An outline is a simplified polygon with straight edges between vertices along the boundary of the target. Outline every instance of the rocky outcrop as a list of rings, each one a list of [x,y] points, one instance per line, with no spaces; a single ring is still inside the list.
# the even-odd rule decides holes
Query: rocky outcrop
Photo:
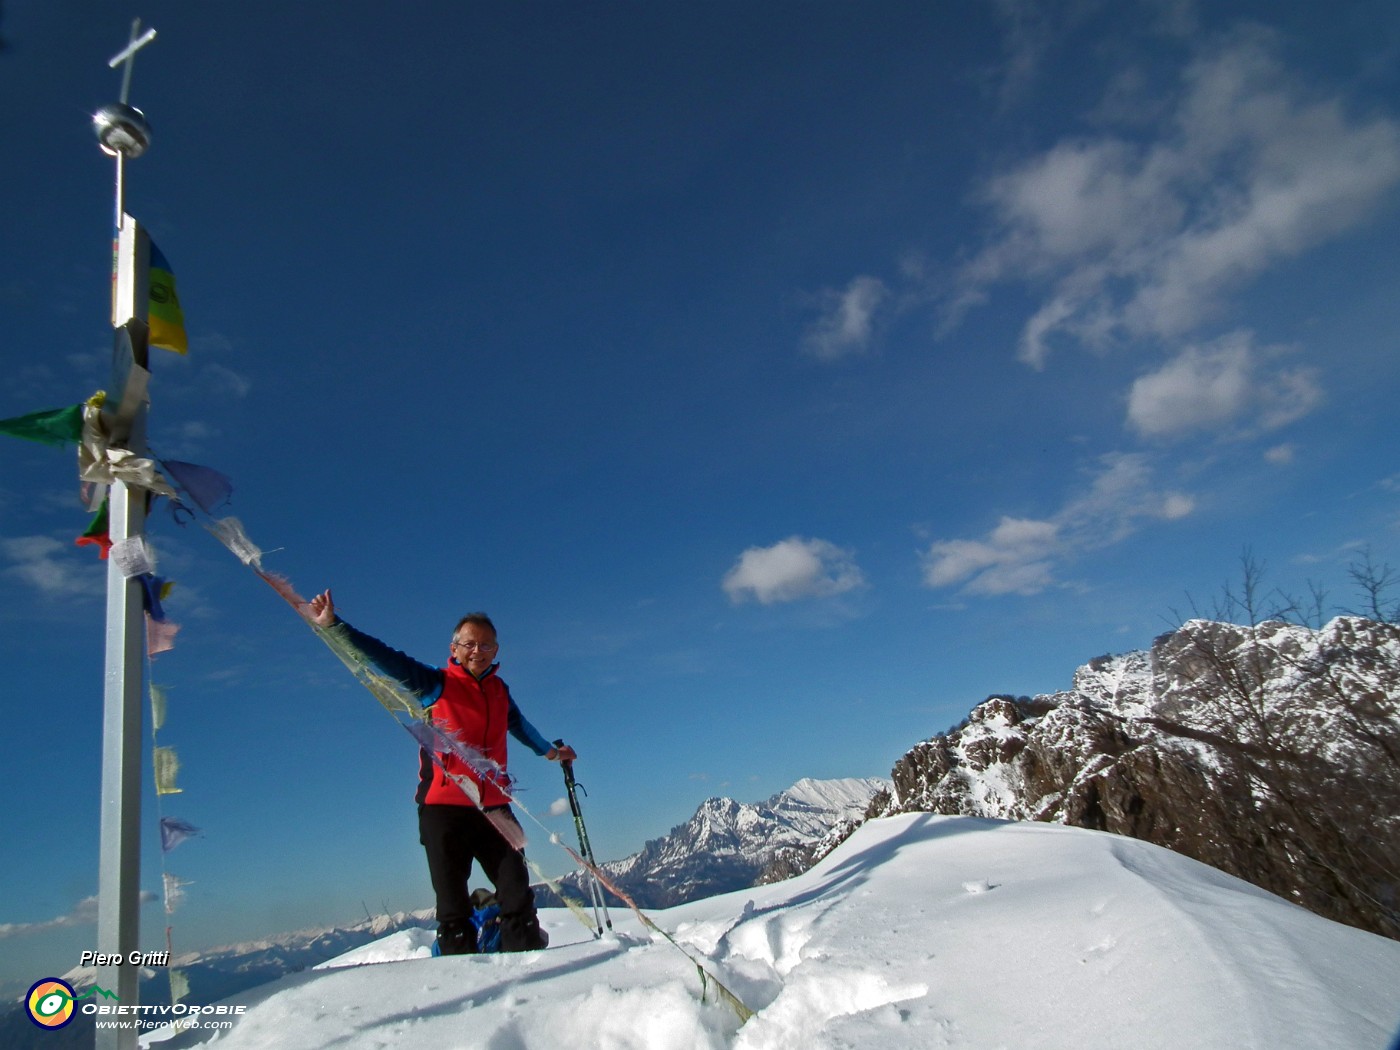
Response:
[[[1056,822],[1131,836],[1165,846],[1238,876],[1333,919],[1396,938],[1400,934],[1400,626],[1343,616],[1318,631],[1278,622],[1248,627],[1196,620],[1157,640],[1150,651],[1098,658],[1077,670],[1071,690],[1032,698],[995,696],[976,707],[963,725],[915,746],[893,767],[893,789],[873,802],[872,814],[922,811]]]

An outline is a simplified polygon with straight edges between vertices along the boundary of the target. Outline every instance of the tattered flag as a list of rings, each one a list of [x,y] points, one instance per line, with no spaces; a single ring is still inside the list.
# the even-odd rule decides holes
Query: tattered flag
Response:
[[[160,821],[160,830],[162,851],[167,853],[189,838],[199,834],[201,829],[182,820],[171,817],[162,817]]]
[[[211,468],[192,463],[170,460],[161,460],[161,466],[180,491],[205,513],[212,516],[215,512],[230,500],[232,493],[232,482],[227,476]]]
[[[0,420],[0,433],[24,439],[52,445],[62,445],[79,442],[82,432],[82,414],[83,406],[79,404],[56,409],[43,410],[17,417]]]

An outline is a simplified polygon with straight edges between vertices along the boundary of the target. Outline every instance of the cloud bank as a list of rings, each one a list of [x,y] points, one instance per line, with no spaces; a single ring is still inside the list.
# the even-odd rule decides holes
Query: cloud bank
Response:
[[[12,937],[46,932],[57,929],[93,924],[97,921],[98,909],[98,897],[94,895],[80,900],[70,912],[46,921],[34,923],[0,923],[0,940]],[[141,891],[139,900],[141,904],[147,904],[160,899],[151,891]]]
[[[1322,96],[1299,83],[1284,66],[1274,34],[1257,27],[1238,31],[1202,51],[1184,70],[1168,113],[1149,137],[1106,134],[1067,139],[992,178],[980,194],[994,221],[994,234],[962,270],[952,315],[984,300],[991,285],[1018,281],[1048,289],[1020,335],[1018,357],[1040,369],[1060,341],[1099,349],[1128,338],[1172,339],[1220,313],[1225,297],[1262,272],[1360,223],[1400,181],[1400,124],[1382,117],[1351,117],[1339,97]]]
[[[933,588],[961,586],[963,593],[974,595],[1036,594],[1055,584],[1057,566],[1086,552],[1115,544],[1133,533],[1143,520],[1179,520],[1195,511],[1194,499],[1185,493],[1157,489],[1153,482],[1151,470],[1145,455],[1115,453],[1102,457],[1089,487],[1050,518],[1039,520],[1003,516],[998,524],[980,539],[935,540],[923,554],[924,583]]]

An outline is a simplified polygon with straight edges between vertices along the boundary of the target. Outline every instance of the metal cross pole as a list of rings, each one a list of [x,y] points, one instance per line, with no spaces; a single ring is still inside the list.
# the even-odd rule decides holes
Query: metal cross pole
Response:
[[[97,951],[119,963],[98,967],[97,984],[116,995],[121,1006],[138,1006],[139,967],[126,961],[139,951],[141,761],[142,757],[143,599],[140,579],[125,577],[116,558],[108,558],[102,766]],[[121,103],[103,107],[93,116],[94,127],[104,151],[116,159],[116,237],[113,282],[112,322],[115,333],[111,395],[102,413],[110,447],[126,448],[138,456],[145,452],[148,332],[145,321],[148,301],[149,242],[145,233],[125,211],[125,160],[142,155],[150,143],[150,130],[143,115],[126,103],[134,54],[154,37],[154,30],[138,37],[139,21],[133,24],[131,43],[110,65],[126,64]],[[145,519],[145,492],[120,479],[112,481],[109,494],[109,536],[114,545],[143,536]],[[114,1050],[133,1050],[139,1031],[135,1026],[95,1030],[96,1047]]]

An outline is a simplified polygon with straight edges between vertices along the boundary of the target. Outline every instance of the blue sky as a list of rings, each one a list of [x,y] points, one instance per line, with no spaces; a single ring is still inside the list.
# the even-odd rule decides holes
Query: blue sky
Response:
[[[107,383],[112,170],[87,125],[121,80],[107,65],[138,14],[160,34],[137,60],[131,97],[154,125],[153,149],[131,165],[128,204],[175,266],[192,352],[155,357],[150,432],[158,455],[211,465],[234,479],[233,515],[304,595],[331,585],[347,619],[424,660],[442,660],[457,616],[485,608],[500,626],[502,674],[535,725],[576,745],[596,853],[620,858],[684,819],[709,794],[762,799],[801,777],[882,776],[909,746],[954,724],[990,692],[1051,693],[1095,654],[1146,647],[1193,598],[1208,605],[1249,547],[1285,591],[1325,585],[1335,608],[1354,603],[1346,572],[1361,550],[1400,565],[1400,478],[1394,408],[1400,388],[1400,16],[1391,4],[1108,2],[481,4],[55,3],[9,2],[0,23],[0,123],[6,141],[0,417],[77,402]],[[165,860],[189,891],[174,920],[177,951],[432,902],[411,807],[414,747],[278,598],[198,527],[180,527],[159,507],[149,526],[181,634],[150,670],[171,700],[160,742],[179,751],[182,790],[160,808],[204,829]],[[72,966],[94,937],[83,902],[96,892],[104,567],[71,540],[84,526],[72,452],[8,440],[0,480],[0,612],[7,685],[0,714],[5,981],[20,985]],[[516,748],[525,806],[540,814],[562,793],[557,769]],[[149,794],[143,885],[158,893],[161,867]],[[568,863],[536,827],[532,857],[556,872]],[[146,907],[143,937],[161,947],[164,913]]]

